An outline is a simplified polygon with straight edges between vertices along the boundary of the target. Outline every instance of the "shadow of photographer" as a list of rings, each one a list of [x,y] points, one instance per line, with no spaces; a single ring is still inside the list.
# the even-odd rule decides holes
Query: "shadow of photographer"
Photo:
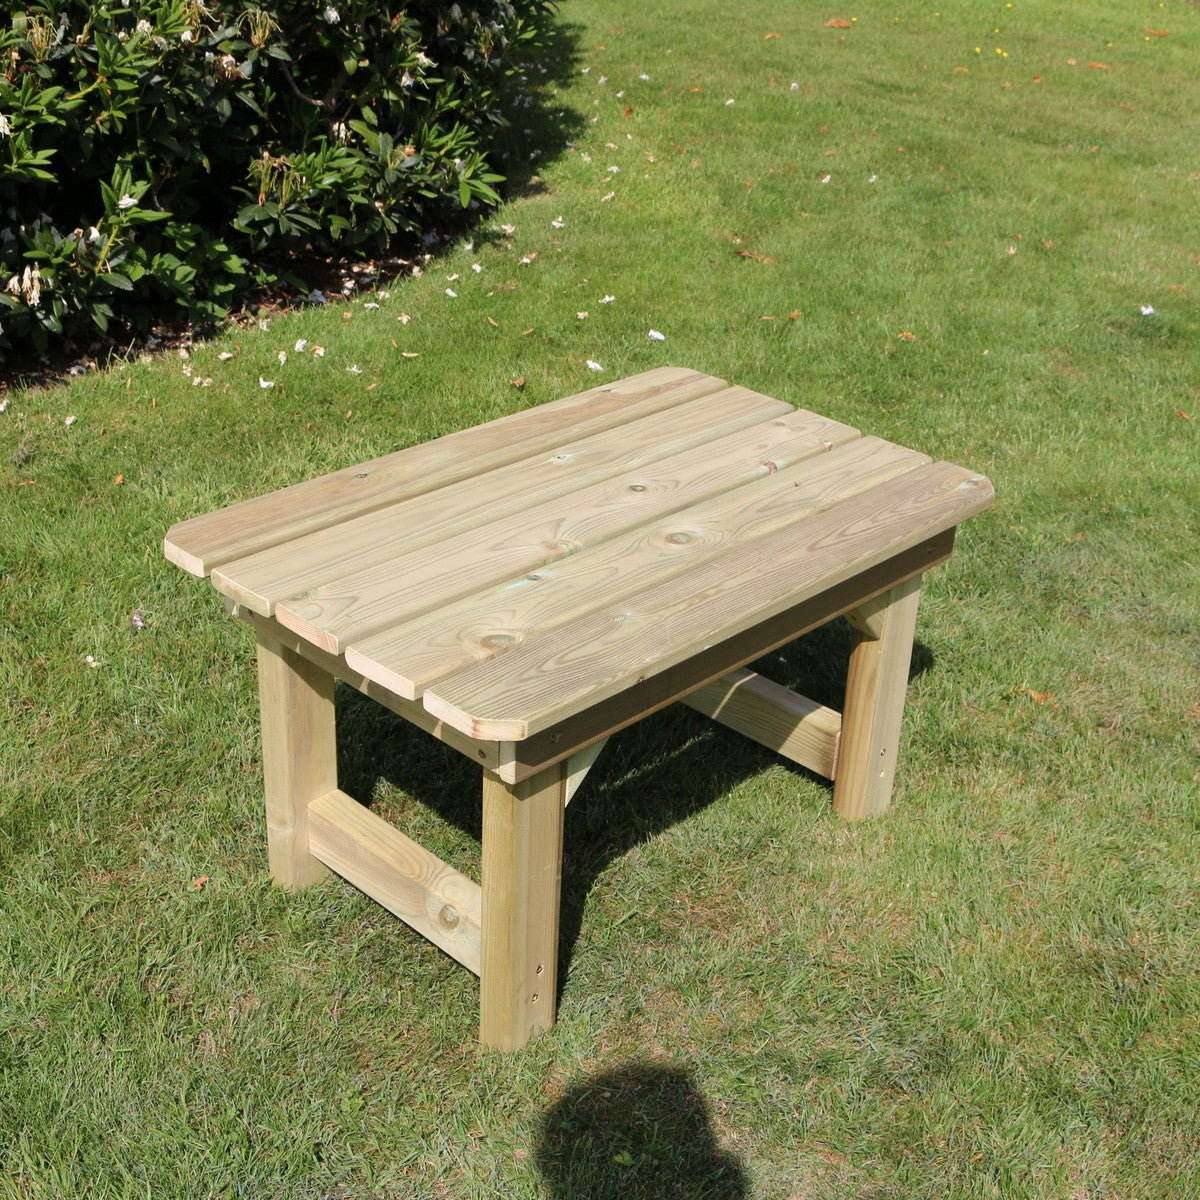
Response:
[[[545,1113],[535,1152],[549,1198],[560,1200],[740,1200],[749,1194],[747,1179],[738,1159],[720,1146],[711,1125],[707,1104],[687,1071],[673,1065],[633,1063],[586,1078],[570,1087]]]

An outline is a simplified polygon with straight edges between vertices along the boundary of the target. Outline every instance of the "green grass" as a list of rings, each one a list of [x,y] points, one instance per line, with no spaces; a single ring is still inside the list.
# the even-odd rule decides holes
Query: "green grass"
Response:
[[[568,0],[561,9],[563,80],[547,74],[537,126],[561,129],[505,210],[386,293],[293,313],[176,355],[93,374],[57,390],[10,392],[0,422],[0,989],[0,1196],[496,1197],[1030,1198],[1153,1200],[1200,1195],[1200,914],[1198,910],[1200,581],[1197,514],[1200,243],[1193,109],[1200,11],[1182,1],[828,5]],[[887,817],[849,827],[831,816],[828,786],[681,709],[614,739],[568,813],[561,1016],[554,1031],[510,1058],[476,1050],[477,991],[471,977],[344,883],[285,897],[266,879],[252,646],[209,588],[162,562],[161,535],[175,519],[664,362],[702,369],[990,474],[998,503],[961,532],[958,552],[925,586],[896,797]],[[476,770],[354,695],[339,695],[344,786],[464,870],[478,867]],[[834,627],[772,660],[779,678],[834,703],[845,631]]]

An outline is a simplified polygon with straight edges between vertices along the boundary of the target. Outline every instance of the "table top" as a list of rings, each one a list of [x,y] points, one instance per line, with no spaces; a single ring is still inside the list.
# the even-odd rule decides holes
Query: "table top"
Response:
[[[992,502],[987,478],[697,371],[662,367],[173,525],[165,539],[165,556],[253,612],[268,616],[401,698],[419,701],[439,719],[473,738],[521,741],[952,528]]]

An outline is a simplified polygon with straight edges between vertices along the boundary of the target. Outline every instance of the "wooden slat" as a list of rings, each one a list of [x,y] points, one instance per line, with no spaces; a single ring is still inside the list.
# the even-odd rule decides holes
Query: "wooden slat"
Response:
[[[688,695],[684,700],[687,705],[778,753],[784,757],[829,779],[834,779],[842,717],[838,712],[794,692],[750,670],[740,669]]]
[[[725,674],[752,661],[949,558],[954,546],[955,530],[951,528],[820,593],[808,596],[773,616],[633,685],[523,740],[498,743],[499,762],[494,771],[507,782],[519,782],[575,754],[601,738],[616,733]]]
[[[403,499],[466,479],[548,449],[565,440],[575,440],[725,388],[724,381],[688,369],[659,368],[402,450],[171,526],[163,544],[167,560],[198,576],[205,576],[216,566]]]
[[[481,887],[342,792],[335,789],[309,804],[309,835],[312,854],[476,974],[480,975],[481,946]]]
[[[985,478],[950,464],[940,463],[919,469],[802,522],[745,543],[691,571],[513,649],[505,655],[449,677],[424,695],[425,707],[451,725],[475,737],[518,741],[634,685],[647,676],[701,653],[705,647],[754,626],[808,595],[823,591],[984,509],[992,500],[992,488]]]
[[[829,440],[855,436],[857,432],[811,413],[790,414],[691,448],[666,459],[469,530],[434,547],[405,554],[309,591],[302,599],[276,604],[276,619],[323,648],[335,653],[383,628],[448,605],[463,596],[521,573],[535,572],[547,564],[705,498],[722,493],[776,470],[778,461],[790,462]]]
[[[264,615],[271,615],[274,602],[317,590],[327,581],[338,582],[403,555],[441,544],[458,534],[477,530],[506,516],[517,516],[536,506],[627,471],[644,469],[659,459],[792,411],[789,405],[744,389],[731,387],[580,440],[561,442],[490,473],[480,472],[470,482],[436,489],[233,561],[213,571],[212,582],[222,592]]]
[[[726,551],[739,541],[764,534],[930,462],[927,457],[878,439],[863,437],[815,457],[779,458],[775,471],[672,516],[609,539],[536,571],[479,591],[432,612],[351,644],[345,651],[348,664],[402,696],[413,699],[441,678],[541,635],[558,626]]]

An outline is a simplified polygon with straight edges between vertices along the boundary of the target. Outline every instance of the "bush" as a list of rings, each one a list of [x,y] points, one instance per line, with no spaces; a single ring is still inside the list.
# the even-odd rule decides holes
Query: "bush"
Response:
[[[513,51],[534,39],[552,0],[474,0],[469,9],[428,0],[386,7],[370,0],[70,0],[32,0],[0,34],[0,159],[9,158],[0,178],[0,354],[25,340],[41,351],[52,338],[103,335],[113,322],[140,327],[175,316],[201,323],[219,318],[250,281],[297,254],[373,254],[435,222],[447,206],[497,201],[492,137],[503,122],[502,101],[521,76]]]

